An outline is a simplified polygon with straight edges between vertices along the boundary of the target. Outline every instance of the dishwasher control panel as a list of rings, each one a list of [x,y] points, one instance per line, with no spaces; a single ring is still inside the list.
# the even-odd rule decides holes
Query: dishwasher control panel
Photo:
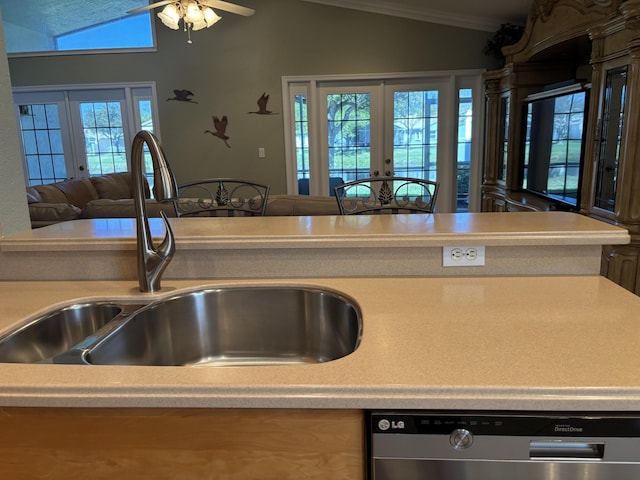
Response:
[[[373,434],[403,434],[448,435],[452,442],[462,448],[472,443],[474,435],[533,436],[610,437],[640,437],[640,418],[626,415],[592,415],[588,416],[567,414],[497,414],[402,412],[380,412],[371,412],[371,428]]]

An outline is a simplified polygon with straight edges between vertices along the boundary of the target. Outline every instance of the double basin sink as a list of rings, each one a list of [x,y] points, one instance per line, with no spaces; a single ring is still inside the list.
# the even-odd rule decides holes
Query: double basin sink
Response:
[[[51,311],[0,337],[0,363],[48,363],[100,365],[181,366],[213,366],[272,365],[328,362],[351,354],[358,346],[362,332],[361,311],[354,301],[338,292],[314,287],[294,286],[241,286],[206,288],[182,293],[146,304],[129,304],[122,302],[96,302],[78,303]]]

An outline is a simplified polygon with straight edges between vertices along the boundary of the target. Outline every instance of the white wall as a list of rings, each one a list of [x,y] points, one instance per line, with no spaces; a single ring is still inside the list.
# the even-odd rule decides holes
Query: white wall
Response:
[[[25,187],[17,129],[14,112],[10,77],[2,24],[0,16],[0,153],[0,236],[4,236],[30,229],[30,222],[25,193]]]

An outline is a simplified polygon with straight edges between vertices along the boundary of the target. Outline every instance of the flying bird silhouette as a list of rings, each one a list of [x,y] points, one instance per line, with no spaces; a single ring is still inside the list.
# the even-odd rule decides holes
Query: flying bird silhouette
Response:
[[[228,122],[227,116],[223,116],[221,120],[216,116],[212,116],[213,121],[214,125],[215,131],[207,130],[203,133],[208,133],[222,139],[228,148],[231,148],[228,142],[229,138],[226,134],[226,130]]]
[[[267,93],[263,93],[261,97],[259,98],[257,102],[259,109],[258,111],[247,112],[253,114],[269,115],[274,114],[272,111],[267,110],[267,104],[270,96],[265,94]]]
[[[173,91],[175,96],[170,98],[167,98],[167,101],[173,100],[185,102],[198,103],[198,102],[193,100],[191,97],[195,96],[194,95],[191,91],[187,90],[180,90],[176,89],[174,90]]]

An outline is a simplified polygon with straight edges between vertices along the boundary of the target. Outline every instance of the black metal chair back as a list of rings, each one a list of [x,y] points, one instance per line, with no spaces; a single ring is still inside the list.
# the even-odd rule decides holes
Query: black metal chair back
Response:
[[[390,214],[405,213],[433,213],[438,191],[438,182],[408,177],[370,177],[345,183],[334,188],[335,195],[342,215],[357,214],[379,214],[386,213]]]
[[[233,217],[240,216],[264,216],[271,186],[248,181],[230,178],[210,178],[185,184],[178,187],[178,196],[174,200],[177,216]]]

